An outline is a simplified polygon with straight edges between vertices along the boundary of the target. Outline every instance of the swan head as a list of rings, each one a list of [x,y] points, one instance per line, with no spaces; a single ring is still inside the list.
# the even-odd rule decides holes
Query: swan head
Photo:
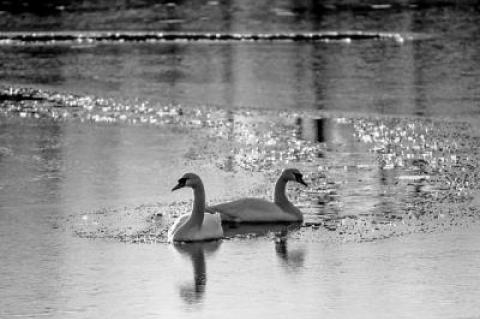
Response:
[[[303,176],[298,169],[292,168],[288,168],[290,169],[286,169],[283,171],[281,176],[286,180],[289,181],[294,181],[299,183],[305,186],[309,186],[308,185],[303,179]]]
[[[186,173],[178,180],[178,184],[171,190],[173,191],[186,187],[195,188],[199,185],[203,183],[202,182],[199,176],[193,173]]]

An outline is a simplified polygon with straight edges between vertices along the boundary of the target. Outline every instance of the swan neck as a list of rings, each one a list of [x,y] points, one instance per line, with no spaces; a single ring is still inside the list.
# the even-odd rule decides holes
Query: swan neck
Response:
[[[277,182],[275,186],[274,197],[274,202],[278,205],[280,205],[289,203],[288,199],[285,194],[287,181],[282,177],[280,177]]]
[[[200,227],[202,225],[204,217],[205,205],[205,192],[203,184],[200,183],[193,188],[194,196],[193,208],[192,213],[190,218],[190,222],[192,226],[196,226]]]

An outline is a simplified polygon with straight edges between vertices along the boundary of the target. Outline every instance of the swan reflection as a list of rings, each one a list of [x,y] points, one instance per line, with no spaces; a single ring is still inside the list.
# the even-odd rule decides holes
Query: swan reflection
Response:
[[[185,256],[189,257],[192,263],[194,277],[193,282],[187,282],[181,285],[179,288],[180,297],[188,304],[198,304],[202,302],[206,289],[207,279],[206,258],[207,257],[217,251],[221,244],[221,241],[213,241],[211,242],[178,243],[173,245],[176,251]]]
[[[251,236],[256,237],[270,237],[272,233],[274,237],[275,253],[286,269],[293,270],[298,270],[303,268],[306,254],[306,250],[301,247],[297,247],[293,248],[288,246],[288,236],[289,232],[295,231],[300,229],[302,224],[300,223],[286,224],[275,224],[230,224],[224,225],[224,233],[227,238],[231,238],[235,237],[246,238]]]
[[[282,263],[285,269],[296,271],[302,269],[304,266],[305,257],[306,253],[304,249],[298,248],[292,249],[288,247],[287,239],[275,240],[275,251],[277,256]]]

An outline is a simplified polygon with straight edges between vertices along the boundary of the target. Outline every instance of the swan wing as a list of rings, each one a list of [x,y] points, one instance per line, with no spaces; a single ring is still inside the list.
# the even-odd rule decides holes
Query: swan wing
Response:
[[[174,236],[182,226],[186,223],[190,216],[190,214],[185,214],[177,218],[173,225],[170,228],[167,234],[167,241],[169,242],[173,242],[174,240]]]
[[[223,233],[222,223],[220,214],[216,213],[217,214],[205,214],[202,226],[200,232],[199,236],[201,237],[200,240],[207,240],[218,239],[223,238],[224,234]]]
[[[190,217],[190,214],[186,214],[179,217],[171,227],[168,232],[167,237],[168,242],[181,241],[203,241],[207,240],[220,239],[224,237],[220,214],[216,213],[217,214],[205,214],[204,219],[202,225],[200,229],[196,228],[189,229],[186,234],[184,229],[180,239],[176,235],[179,231],[183,227]]]
[[[208,211],[213,211],[221,214],[222,221],[227,222],[249,222],[253,223],[284,222],[289,222],[296,221],[293,217],[286,213],[278,206],[275,203],[261,199],[253,198],[246,198],[238,200],[208,207]]]

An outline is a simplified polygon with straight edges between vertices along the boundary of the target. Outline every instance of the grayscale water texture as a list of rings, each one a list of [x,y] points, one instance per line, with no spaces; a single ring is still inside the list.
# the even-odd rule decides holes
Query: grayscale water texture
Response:
[[[480,154],[480,72],[479,7],[475,1],[399,1],[366,3],[353,1],[298,2],[202,1],[194,4],[141,1],[57,1],[35,2],[0,1],[0,26],[2,34],[45,32],[80,35],[110,32],[121,36],[153,32],[293,35],[289,40],[166,41],[74,40],[15,43],[0,42],[0,318],[155,318],[286,317],[311,318],[475,318],[480,312],[479,158]],[[191,191],[170,192],[183,172],[195,172],[203,178],[209,204],[249,196],[271,198],[275,180],[285,167],[298,167],[309,186],[288,185],[288,197],[304,212],[303,224],[226,227],[224,241],[183,245],[166,245],[166,231],[176,217],[191,210]],[[340,41],[294,41],[294,35],[329,31],[346,34],[389,34],[381,39],[344,38]]]

